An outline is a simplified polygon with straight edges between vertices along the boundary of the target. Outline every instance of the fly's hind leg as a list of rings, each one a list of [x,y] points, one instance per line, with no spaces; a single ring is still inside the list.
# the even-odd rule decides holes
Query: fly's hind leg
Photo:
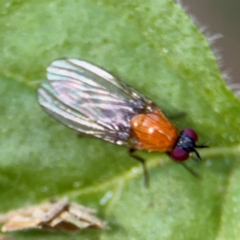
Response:
[[[133,158],[141,163],[143,168],[144,178],[144,186],[148,188],[149,186],[149,175],[146,164],[145,159],[142,158],[134,154],[134,152],[137,150],[133,149],[129,149],[129,155]]]

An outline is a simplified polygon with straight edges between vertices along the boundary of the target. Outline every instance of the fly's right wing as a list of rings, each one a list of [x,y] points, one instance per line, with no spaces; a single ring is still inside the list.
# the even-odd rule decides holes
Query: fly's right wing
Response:
[[[38,100],[44,111],[48,113],[51,117],[65,125],[81,133],[91,135],[113,143],[124,145],[129,145],[130,129],[130,121],[132,117],[144,111],[152,102],[134,89],[116,78],[106,71],[88,62],[74,59],[61,59],[53,62],[47,69],[47,74],[48,82],[42,84],[38,90]]]

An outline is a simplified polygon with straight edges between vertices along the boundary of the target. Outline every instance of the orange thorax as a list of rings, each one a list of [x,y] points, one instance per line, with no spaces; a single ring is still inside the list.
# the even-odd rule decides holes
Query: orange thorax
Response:
[[[134,148],[139,149],[143,149],[147,150],[152,151],[166,152],[171,150],[175,144],[178,138],[178,131],[176,127],[170,122],[160,110],[155,108],[153,112],[144,114],[139,114],[135,116],[131,119],[131,123],[132,137],[137,139]]]

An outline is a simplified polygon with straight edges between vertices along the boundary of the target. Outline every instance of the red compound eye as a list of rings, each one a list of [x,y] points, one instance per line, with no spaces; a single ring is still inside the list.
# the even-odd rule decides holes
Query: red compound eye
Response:
[[[183,161],[189,158],[189,152],[188,152],[181,148],[177,147],[176,147],[171,151],[170,156],[176,161]]]
[[[185,130],[184,128],[183,134],[189,137],[195,141],[196,143],[198,140],[198,136],[196,132],[192,129],[190,128],[186,128]]]

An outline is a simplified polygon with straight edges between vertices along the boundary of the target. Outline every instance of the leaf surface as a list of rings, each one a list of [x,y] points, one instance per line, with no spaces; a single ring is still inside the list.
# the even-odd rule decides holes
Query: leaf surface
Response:
[[[0,115],[1,137],[0,184],[1,201],[0,210],[3,212],[43,201],[54,196],[67,196],[80,203],[98,209],[100,217],[109,223],[110,230],[86,230],[79,234],[82,236],[30,231],[11,234],[17,239],[68,239],[146,239],[237,239],[240,234],[240,191],[239,187],[240,171],[239,164],[240,142],[240,102],[227,88],[223,80],[214,56],[205,38],[180,7],[170,0],[132,1],[128,0],[118,1],[111,0],[47,1],[6,1],[0,11],[0,24],[2,53],[0,57],[1,73],[0,77],[1,109]],[[187,113],[185,117],[172,120],[181,129],[188,127],[194,128],[199,134],[199,143],[209,145],[210,149],[205,149],[199,152],[204,160],[200,165],[190,160],[188,164],[200,174],[201,178],[197,179],[180,166],[169,160],[165,154],[138,152],[147,159],[151,180],[151,189],[144,189],[141,166],[127,155],[127,149],[95,139],[80,136],[49,118],[40,108],[36,99],[36,89],[45,78],[45,69],[52,60],[63,57],[84,59],[103,67],[153,100],[170,116],[183,111]]]

